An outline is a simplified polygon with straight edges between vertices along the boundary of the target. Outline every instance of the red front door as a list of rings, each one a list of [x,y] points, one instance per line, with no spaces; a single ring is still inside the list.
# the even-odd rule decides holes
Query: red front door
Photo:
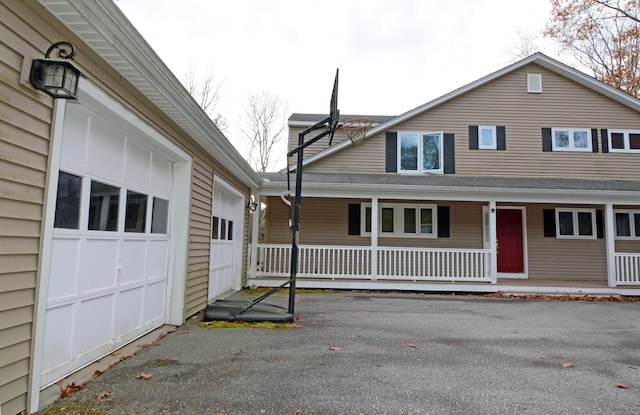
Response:
[[[518,209],[497,209],[496,231],[497,239],[497,271],[507,273],[524,273],[523,247],[522,211]]]

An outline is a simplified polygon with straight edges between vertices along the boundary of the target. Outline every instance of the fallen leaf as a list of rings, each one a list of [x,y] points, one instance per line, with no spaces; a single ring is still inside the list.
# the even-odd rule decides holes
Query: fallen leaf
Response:
[[[95,370],[97,371],[94,371],[93,377],[96,378],[103,374],[104,372],[99,370]]]
[[[562,367],[565,368],[569,368],[574,367],[574,364],[570,362],[566,362],[562,364]]]
[[[616,386],[623,389],[628,389],[629,387],[629,385],[622,383],[618,383],[614,385]]]
[[[178,333],[179,334],[190,334],[191,332],[191,331],[187,329],[185,330]]]
[[[72,383],[68,385],[63,389],[61,384],[60,382],[61,396],[63,398],[69,396],[75,392],[81,389],[85,385],[77,385],[76,383]]]
[[[417,348],[417,345],[412,343],[408,345],[410,348]]]
[[[331,349],[329,350],[336,351],[341,351],[342,349],[342,347],[333,346],[329,348]]]
[[[298,409],[294,411],[294,415],[300,415],[302,411],[299,409]]]
[[[99,401],[106,397],[110,397],[110,393],[105,391],[98,393],[97,400]]]
[[[322,317],[324,317],[324,315],[325,314],[321,313],[317,316]]]
[[[375,348],[374,347],[370,347],[369,346],[368,351],[375,351]]]
[[[152,375],[152,374],[142,372],[135,377],[138,379],[147,380],[151,379]]]
[[[122,355],[119,359],[119,361],[123,361],[131,357],[133,357],[133,355],[131,354],[125,354],[127,355]]]

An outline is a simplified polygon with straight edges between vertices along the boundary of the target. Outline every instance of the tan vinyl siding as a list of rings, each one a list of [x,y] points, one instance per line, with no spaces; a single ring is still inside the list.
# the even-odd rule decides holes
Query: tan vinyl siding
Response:
[[[640,129],[640,118],[637,112],[537,65],[532,64],[479,87],[400,124],[392,127],[388,131],[442,131],[455,134],[456,175],[595,178],[620,178],[640,180],[640,171],[636,167],[639,155],[630,153],[601,153],[600,129]],[[367,139],[363,147],[349,147],[305,167],[305,172],[346,172],[385,173],[385,134],[381,133]],[[571,152],[543,152],[541,130],[546,127],[598,128],[599,153]],[[506,150],[469,150],[469,125],[497,125],[506,127]],[[527,73],[542,73],[543,90],[542,94],[526,94],[526,77]]]
[[[0,1],[0,95],[0,391],[1,413],[16,414],[26,409],[36,284],[41,242],[40,238],[43,216],[53,101],[20,84],[20,77],[24,56],[35,54],[30,36],[38,38],[33,27],[45,24],[39,16],[21,2],[10,2]]]
[[[529,279],[588,280],[607,281],[607,268],[605,250],[605,238],[589,239],[577,239],[545,237],[543,223],[543,209],[556,209],[557,205],[528,205],[526,209],[529,274]],[[587,206],[583,205],[579,208],[590,208],[601,210],[602,206]],[[562,207],[579,207],[570,205],[562,205]]]

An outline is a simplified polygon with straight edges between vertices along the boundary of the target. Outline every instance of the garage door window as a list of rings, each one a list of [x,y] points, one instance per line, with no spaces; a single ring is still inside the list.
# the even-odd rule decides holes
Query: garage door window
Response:
[[[88,229],[102,231],[117,231],[119,202],[120,189],[116,187],[95,181],[91,181],[91,185],[89,215]]]
[[[233,221],[218,217],[213,215],[212,220],[212,240],[233,240]]]
[[[163,199],[154,197],[153,200],[152,216],[151,233],[162,234],[167,234],[168,226],[168,212],[169,202]]]
[[[59,175],[56,204],[54,224],[54,228],[73,229],[79,229],[79,222],[81,198],[81,177],[76,176],[65,172],[60,172]]]
[[[147,195],[131,191],[127,191],[127,201],[125,219],[125,232],[145,233],[146,217]]]

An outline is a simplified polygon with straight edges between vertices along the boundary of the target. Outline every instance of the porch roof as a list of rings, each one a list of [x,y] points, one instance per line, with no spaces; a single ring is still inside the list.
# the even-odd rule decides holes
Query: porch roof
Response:
[[[375,195],[381,198],[415,198],[418,193],[422,196],[427,192],[430,199],[477,200],[487,200],[491,198],[498,198],[502,200],[548,202],[605,203],[610,202],[636,204],[640,202],[640,181],[521,177],[500,177],[445,175],[358,174],[354,173],[303,173],[303,195],[308,196],[337,197],[370,197]],[[288,188],[286,173],[277,173],[260,173],[264,181],[261,194],[266,195],[279,195]],[[295,173],[292,173],[291,180],[292,192],[295,181]]]

